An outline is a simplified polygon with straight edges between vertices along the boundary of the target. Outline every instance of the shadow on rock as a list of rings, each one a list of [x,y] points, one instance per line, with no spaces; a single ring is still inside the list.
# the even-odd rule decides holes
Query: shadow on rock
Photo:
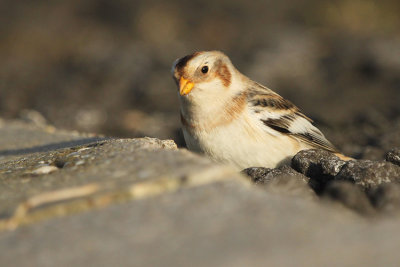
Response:
[[[26,148],[16,149],[4,150],[0,151],[0,156],[7,156],[20,155],[41,152],[46,152],[61,149],[90,144],[111,139],[112,138],[98,137],[92,137],[88,138],[85,138],[76,140],[54,143]]]

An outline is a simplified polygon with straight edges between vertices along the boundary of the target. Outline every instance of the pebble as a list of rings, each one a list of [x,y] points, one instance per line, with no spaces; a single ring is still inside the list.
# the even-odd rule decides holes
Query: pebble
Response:
[[[399,166],[400,166],[400,148],[395,148],[386,153],[385,157],[386,161],[390,162]]]
[[[54,166],[44,166],[40,167],[32,171],[32,174],[40,175],[43,174],[48,174],[58,170],[58,168]]]

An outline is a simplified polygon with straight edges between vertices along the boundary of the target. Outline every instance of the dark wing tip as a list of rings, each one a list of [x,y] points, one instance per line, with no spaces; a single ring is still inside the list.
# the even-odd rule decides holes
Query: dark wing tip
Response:
[[[321,148],[331,152],[336,153],[338,152],[338,149],[331,143],[326,139],[325,138],[321,138],[321,136],[312,134],[313,133],[296,133],[298,134],[293,134],[293,136],[298,138],[302,140],[304,142],[308,144],[313,147],[317,148]]]

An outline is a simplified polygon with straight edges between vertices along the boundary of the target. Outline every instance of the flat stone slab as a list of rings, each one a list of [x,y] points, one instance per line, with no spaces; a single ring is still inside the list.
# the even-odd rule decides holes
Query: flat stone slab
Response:
[[[86,145],[27,155],[18,159],[0,164],[0,220],[0,228],[7,228],[49,217],[67,214],[79,210],[84,210],[132,198],[138,198],[170,191],[182,187],[216,181],[223,178],[240,177],[234,170],[224,166],[212,164],[209,160],[195,155],[185,150],[179,152],[172,141],[161,141],[157,139],[143,138],[141,139],[113,139],[101,141]]]
[[[270,194],[236,181],[222,181],[201,186],[183,189],[170,193],[91,211],[72,216],[50,220],[20,228],[12,232],[4,232],[0,234],[0,258],[1,266],[55,266],[87,266],[88,264],[96,266],[396,266],[400,261],[398,250],[400,238],[397,234],[398,224],[393,221],[382,221],[378,223],[367,221],[346,210],[330,206],[323,206],[311,201],[296,199]]]

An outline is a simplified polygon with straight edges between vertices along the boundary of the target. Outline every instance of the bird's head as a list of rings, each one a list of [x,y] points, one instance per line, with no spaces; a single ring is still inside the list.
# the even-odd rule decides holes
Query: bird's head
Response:
[[[237,93],[234,86],[236,70],[227,56],[221,52],[217,51],[205,51],[201,52],[197,52],[178,59],[174,63],[172,69],[172,75],[178,86],[180,97],[190,102],[199,101],[206,102],[209,100],[217,100],[223,98],[227,95],[233,95]]]

